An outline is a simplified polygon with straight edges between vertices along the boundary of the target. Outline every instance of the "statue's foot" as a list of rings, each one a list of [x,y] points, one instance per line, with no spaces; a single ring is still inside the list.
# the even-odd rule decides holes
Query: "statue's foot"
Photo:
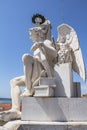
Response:
[[[17,110],[12,110],[11,108],[11,110],[0,112],[0,120],[7,121],[19,119],[21,118],[21,112]]]
[[[34,94],[26,89],[21,95],[22,96],[32,96]]]

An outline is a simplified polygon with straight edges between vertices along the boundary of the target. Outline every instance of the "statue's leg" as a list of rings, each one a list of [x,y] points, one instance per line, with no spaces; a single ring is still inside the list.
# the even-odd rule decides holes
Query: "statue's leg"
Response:
[[[46,55],[44,55],[44,54],[41,50],[40,52],[41,58],[41,62],[45,69],[47,73],[48,77],[52,77],[52,74],[50,66],[48,63],[47,58],[46,60]]]
[[[25,86],[25,77],[24,76],[20,76],[20,77],[15,78],[10,81],[11,88],[11,92],[12,104],[12,110],[15,110],[20,111],[20,94],[21,94],[20,90],[20,86]]]
[[[41,63],[42,62],[40,62],[36,59],[34,59],[33,67],[32,80],[32,88],[33,90],[34,86],[38,86],[39,84],[39,79],[42,75],[43,78],[44,74],[43,73],[45,72],[44,68]],[[46,74],[45,73],[45,75],[46,75]]]
[[[20,105],[20,86],[25,86],[25,77],[24,76],[20,76],[20,77],[15,78],[10,81],[11,87],[11,92],[12,104],[12,108],[10,110],[6,111],[0,112],[0,120],[9,121],[13,119],[17,119],[21,118]]]
[[[33,67],[34,59],[31,55],[27,54],[24,54],[22,58],[24,65],[24,69],[25,79],[26,89],[24,96],[26,95],[26,90],[27,92],[28,94],[29,92],[29,96],[32,96],[33,94],[32,88],[32,84],[31,79],[32,79]]]
[[[42,64],[44,67],[47,73],[48,77],[52,77],[52,74],[51,69],[47,61],[48,60],[44,60],[43,59]]]

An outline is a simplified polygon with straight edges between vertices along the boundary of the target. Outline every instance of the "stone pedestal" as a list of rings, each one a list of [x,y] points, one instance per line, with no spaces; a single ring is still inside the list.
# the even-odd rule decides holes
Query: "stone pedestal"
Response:
[[[55,96],[58,97],[74,97],[75,96],[73,84],[73,80],[72,67],[71,63],[64,63],[66,64],[55,65],[54,70],[56,71],[54,73],[56,81],[56,85],[57,87],[55,89]]]
[[[38,86],[34,87],[35,91],[34,97],[53,97],[54,95],[54,88],[57,86],[53,85],[55,86],[43,85]]]
[[[22,111],[22,120],[26,120],[27,122],[27,120],[38,121],[67,121],[87,121],[87,98],[39,98],[29,97],[25,97],[23,98]]]
[[[54,90],[56,86],[55,79],[50,77],[42,77],[44,78],[40,78],[39,81],[39,86],[35,86],[34,88],[35,92],[34,97],[53,97],[54,95]]]

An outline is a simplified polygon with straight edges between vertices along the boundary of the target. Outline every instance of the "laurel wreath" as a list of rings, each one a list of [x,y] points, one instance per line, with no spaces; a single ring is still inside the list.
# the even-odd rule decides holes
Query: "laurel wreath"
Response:
[[[36,24],[37,22],[37,18],[38,20],[40,17],[40,21],[38,21],[39,24],[43,24],[45,21],[46,20],[44,16],[40,14],[36,14],[34,15],[33,15],[32,19],[32,23]]]

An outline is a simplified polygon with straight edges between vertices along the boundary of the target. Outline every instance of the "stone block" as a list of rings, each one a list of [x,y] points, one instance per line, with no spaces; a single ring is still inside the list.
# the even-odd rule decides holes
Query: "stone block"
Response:
[[[70,117],[69,115],[69,121],[87,121],[87,98],[73,98],[69,99],[69,113]]]
[[[53,86],[43,85],[39,85],[41,86],[35,86],[34,88],[35,92],[34,97],[49,97],[54,96],[54,87],[57,87],[55,85]]]
[[[55,80],[55,78],[47,77],[43,77],[42,79],[42,76],[39,80],[39,84],[42,85],[52,85],[50,86],[55,85],[56,85]]]
[[[29,120],[44,121],[67,121],[69,117],[68,105],[68,101],[67,98],[63,99],[63,98],[60,99],[56,98],[38,98],[30,97],[32,98],[28,97],[24,97],[23,99],[22,110],[22,120]]]
[[[22,110],[22,120],[30,120],[45,121],[65,121],[67,120],[69,115],[68,114],[68,103],[67,99],[63,100],[61,97],[60,101],[58,98],[32,98],[26,97],[23,99]]]
[[[72,67],[71,63],[64,63],[66,64],[55,65],[54,70],[56,71],[54,73],[56,81],[55,79],[56,83],[57,88],[56,86],[55,90],[55,96],[58,97],[70,97],[68,98],[73,97],[74,97],[74,93],[73,80]]]
[[[26,120],[27,122],[27,120],[36,121],[54,121],[52,122],[57,121],[80,121],[84,122],[82,121],[87,121],[87,98],[39,98],[29,97],[25,97],[23,98],[22,109],[22,120]]]

